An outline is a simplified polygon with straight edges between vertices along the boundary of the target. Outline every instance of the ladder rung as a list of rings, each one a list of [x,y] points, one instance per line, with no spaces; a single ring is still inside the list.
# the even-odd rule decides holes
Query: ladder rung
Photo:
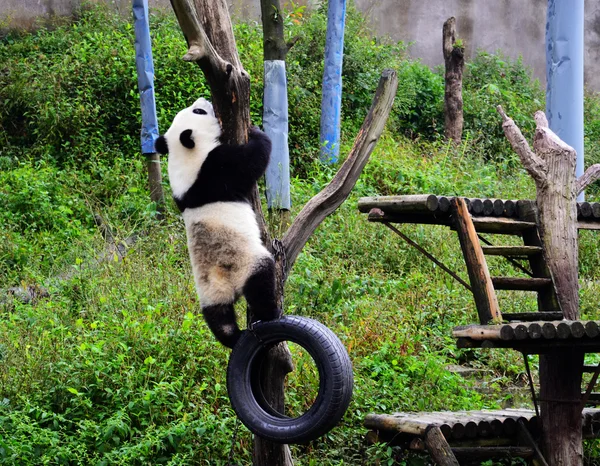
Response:
[[[472,217],[472,220],[475,227],[476,231],[481,232],[505,234],[513,234],[537,227],[536,222],[531,222],[516,220],[512,218],[498,217]]]
[[[542,253],[542,248],[537,246],[482,246],[484,254],[488,255],[492,255],[508,257],[515,257],[530,256]]]
[[[535,291],[539,291],[551,286],[552,282],[551,278],[526,278],[504,277],[492,277],[492,281],[493,285],[496,290],[514,290]]]

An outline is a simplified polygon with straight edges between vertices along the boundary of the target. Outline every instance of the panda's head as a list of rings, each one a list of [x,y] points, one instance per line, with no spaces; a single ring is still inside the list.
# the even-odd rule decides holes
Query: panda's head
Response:
[[[197,149],[197,145],[202,145],[206,142],[212,143],[218,140],[221,134],[221,128],[216,118],[212,104],[204,98],[200,98],[194,102],[191,106],[180,111],[175,117],[170,127],[166,133],[158,138],[155,143],[156,151],[161,154],[173,154],[189,156]]]
[[[175,117],[167,132],[159,137],[155,143],[156,152],[163,154],[169,154],[168,161],[168,168],[171,186],[175,197],[182,197],[195,180],[200,169],[209,152],[220,144],[219,139],[221,135],[221,127],[215,115],[212,103],[201,97],[190,106],[180,111]]]

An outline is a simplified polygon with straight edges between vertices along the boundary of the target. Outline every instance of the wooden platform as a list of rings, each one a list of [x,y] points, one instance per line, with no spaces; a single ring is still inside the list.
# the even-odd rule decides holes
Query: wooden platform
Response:
[[[366,416],[364,423],[365,427],[381,432],[386,432],[396,434],[407,434],[413,436],[423,436],[428,429],[433,426],[439,427],[447,441],[481,438],[498,437],[510,437],[515,435],[517,431],[517,423],[520,419],[530,431],[537,432],[539,428],[539,421],[533,410],[525,409],[509,409],[500,411],[484,410],[480,411],[442,412],[401,413],[387,414],[370,414]],[[600,423],[600,408],[596,414]]]
[[[435,428],[439,429],[452,452],[457,458],[466,457],[470,460],[508,457],[535,458],[537,448],[533,439],[540,435],[540,421],[533,409],[507,409],[505,410],[491,410],[447,412],[396,413],[392,414],[368,414],[363,424],[370,429],[368,437],[371,441],[384,441],[414,450],[425,450],[428,432]],[[582,416],[584,438],[597,438],[600,434],[600,409],[589,408],[583,411]]]
[[[472,325],[456,327],[453,331],[453,335],[457,340],[458,348],[512,348],[526,353],[533,354],[543,353],[550,350],[562,347],[580,348],[585,352],[600,352],[600,321],[575,321],[562,320],[558,321],[542,321],[526,322],[492,325]]]

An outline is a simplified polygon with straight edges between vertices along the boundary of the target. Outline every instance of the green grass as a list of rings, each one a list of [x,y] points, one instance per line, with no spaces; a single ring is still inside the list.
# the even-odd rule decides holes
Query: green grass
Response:
[[[251,463],[252,437],[245,427],[237,424],[226,394],[225,379],[228,351],[217,344],[202,319],[189,265],[183,222],[170,201],[164,221],[157,222],[155,206],[149,202],[144,167],[137,148],[139,117],[131,46],[132,32],[126,21],[94,9],[76,23],[28,35],[11,35],[0,41],[0,58],[12,72],[0,75],[0,94],[6,103],[0,109],[0,211],[0,290],[15,286],[42,286],[51,294],[26,304],[0,295],[0,465],[157,465],[227,465],[232,443],[235,463]],[[525,401],[508,390],[526,384],[521,354],[509,351],[458,350],[451,336],[452,327],[478,321],[471,293],[382,225],[370,224],[356,206],[359,196],[422,193],[532,199],[535,187],[497,133],[499,122],[487,108],[498,94],[521,120],[543,102],[522,66],[499,56],[482,56],[470,68],[472,87],[465,85],[470,115],[464,142],[456,148],[440,139],[438,111],[439,76],[421,65],[402,58],[403,45],[387,46],[372,39],[353,15],[350,30],[359,39],[348,49],[343,154],[347,154],[361,116],[367,110],[380,70],[367,60],[396,62],[402,81],[391,121],[348,200],[316,230],[298,258],[287,281],[285,312],[317,318],[334,331],[346,345],[354,365],[355,394],[342,424],[316,442],[291,448],[297,465],[424,464],[424,460],[385,445],[370,446],[365,442],[364,415],[374,412],[492,408]],[[323,18],[317,15],[303,24],[305,36],[290,58],[290,78],[300,111],[293,123],[295,168],[292,181],[293,215],[330,180],[336,168],[315,164],[316,142],[310,139],[317,127],[303,115],[317,115],[319,66],[310,52],[322,41]],[[197,69],[180,62],[183,41],[172,17],[153,16],[160,118],[163,129],[176,109],[206,91]],[[402,225],[401,230],[466,279],[466,272],[456,233],[442,226]],[[600,291],[600,259],[595,232],[581,233],[581,311],[584,318],[598,318],[597,297]],[[260,115],[260,33],[254,25],[237,25],[238,44],[253,78],[253,119]],[[292,413],[302,412],[310,395],[314,369],[302,351],[293,351],[298,370],[288,381],[288,404]],[[96,260],[107,247],[93,216],[101,215],[119,241],[138,234],[124,259]],[[586,150],[595,157],[598,153],[598,100],[591,94],[586,101]],[[489,370],[483,380],[467,380],[446,370],[447,364],[463,364]],[[535,307],[534,299],[506,293],[499,295],[503,311]],[[490,265],[497,273],[513,273],[505,263],[491,260]],[[598,447],[592,443],[585,453],[593,459]],[[239,303],[239,321],[244,322],[244,304]],[[588,196],[598,201],[597,187]],[[494,86],[476,87],[484,81]]]
[[[151,223],[146,234],[130,249],[125,260],[94,264],[92,259],[104,246],[99,232],[72,242],[41,283],[51,283],[51,297],[32,304],[5,302],[0,311],[0,464],[225,464],[236,422],[225,392],[226,350],[217,345],[201,319],[187,256],[183,224],[171,205],[164,223]],[[387,449],[365,446],[362,419],[368,412],[493,408],[505,401],[503,387],[524,382],[522,362],[518,353],[457,350],[450,335],[453,326],[477,321],[471,294],[381,225],[369,224],[356,208],[357,197],[378,192],[409,192],[407,180],[417,186],[413,192],[468,193],[505,197],[516,193],[531,194],[530,181],[518,171],[507,174],[447,145],[414,145],[405,140],[397,141],[385,134],[349,200],[321,225],[299,256],[287,283],[286,313],[315,317],[331,328],[346,344],[354,365],[356,388],[352,404],[341,425],[322,439],[292,449],[299,465],[372,464],[387,457]],[[456,234],[445,228],[432,226],[402,226],[402,230],[466,278]],[[445,370],[447,364],[467,361],[474,366],[492,369],[491,390],[485,396],[475,391],[469,382]],[[293,185],[294,213],[329,180],[331,170],[315,170],[312,180],[295,179]],[[245,465],[250,461],[251,435],[241,426],[234,449],[236,458]],[[592,280],[583,296],[592,301],[599,288]],[[56,281],[55,273],[75,268],[72,278]],[[303,397],[291,395],[292,410],[302,410]],[[109,219],[116,215],[112,206],[105,206]],[[138,192],[140,204],[148,193]],[[463,176],[469,166],[474,176]],[[505,306],[520,304],[509,299]]]

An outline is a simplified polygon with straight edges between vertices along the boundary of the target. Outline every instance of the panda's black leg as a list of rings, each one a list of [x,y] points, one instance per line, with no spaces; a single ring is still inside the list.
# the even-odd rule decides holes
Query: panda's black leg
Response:
[[[281,316],[281,310],[277,306],[275,283],[275,265],[274,260],[270,257],[264,257],[255,268],[253,274],[249,277],[244,286],[243,291],[244,296],[254,316],[254,320],[272,320]]]
[[[220,343],[227,347],[233,348],[242,334],[237,324],[233,304],[218,304],[203,307],[202,310],[204,318],[210,329]]]

